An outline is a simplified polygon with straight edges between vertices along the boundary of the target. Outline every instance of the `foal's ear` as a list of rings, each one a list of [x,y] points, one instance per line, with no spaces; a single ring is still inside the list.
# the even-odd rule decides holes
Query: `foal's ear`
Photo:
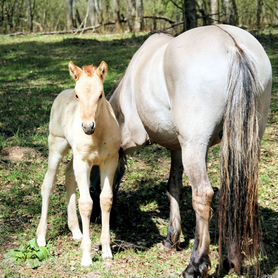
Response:
[[[97,69],[97,73],[104,83],[104,81],[107,75],[108,71],[108,66],[106,62],[102,61]]]
[[[71,77],[76,81],[78,80],[82,72],[82,69],[77,66],[71,61],[70,61],[68,66]]]

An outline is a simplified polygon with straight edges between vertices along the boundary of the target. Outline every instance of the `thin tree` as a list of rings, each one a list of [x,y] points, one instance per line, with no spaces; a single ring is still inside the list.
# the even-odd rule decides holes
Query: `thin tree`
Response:
[[[200,4],[199,2],[199,6],[197,6],[197,9],[199,14],[199,18],[202,19],[202,24],[203,26],[207,25],[211,23],[211,19],[210,18],[211,14],[210,3],[206,0],[202,0]]]
[[[212,0],[210,1],[211,7],[211,23],[215,24],[216,23],[219,21],[219,9],[218,0]]]
[[[257,0],[256,3],[257,4],[256,11],[256,26],[257,30],[259,30],[261,26],[261,17],[263,5],[263,0]]]
[[[197,26],[197,22],[196,5],[196,0],[184,0],[184,30],[188,30],[196,27]]]
[[[30,32],[33,32],[33,29],[34,25],[33,27],[34,14],[35,4],[35,0],[31,1],[33,0],[27,0],[27,6],[28,22],[28,27]]]
[[[101,24],[102,22],[102,5],[101,0],[88,0],[87,13],[87,15],[86,16],[89,22],[86,22],[91,26],[97,26]]]
[[[142,31],[144,28],[144,7],[143,0],[136,0],[136,8],[135,25],[135,31]]]
[[[131,32],[135,32],[142,31],[144,27],[144,9],[143,0],[128,0],[128,23],[129,29]]]
[[[67,0],[67,24],[68,30],[70,30],[77,27],[76,16],[76,0]]]
[[[275,9],[276,17],[276,24],[278,27],[278,0],[276,3],[276,11]]]
[[[227,23],[233,25],[238,25],[238,13],[237,6],[235,0],[225,0],[223,1],[224,19],[224,23]]]
[[[121,19],[120,12],[120,7],[119,0],[112,0],[112,3],[114,15],[115,21],[116,31],[121,31],[122,29]]]
[[[135,19],[136,11],[136,7],[135,0],[129,0],[127,1],[128,5],[128,18],[127,16],[128,27],[130,32],[134,32]]]

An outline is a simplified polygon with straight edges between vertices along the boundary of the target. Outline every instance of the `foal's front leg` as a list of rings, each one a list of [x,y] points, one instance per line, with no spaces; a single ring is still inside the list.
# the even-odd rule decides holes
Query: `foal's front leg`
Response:
[[[109,159],[105,161],[100,165],[101,185],[102,190],[100,196],[100,201],[102,221],[101,243],[102,245],[102,255],[103,259],[112,259],[112,254],[110,244],[110,214],[112,206],[113,198],[113,183],[114,177],[118,162],[118,154]]]
[[[89,232],[90,218],[92,210],[92,206],[93,202],[90,196],[89,186],[90,178],[90,173],[91,167],[88,162],[84,161],[78,155],[74,157],[73,164],[74,172],[80,194],[79,203],[79,209],[81,217],[82,222],[83,234],[81,245],[82,252],[82,256],[81,265],[85,267],[92,265],[91,252],[91,241]]]

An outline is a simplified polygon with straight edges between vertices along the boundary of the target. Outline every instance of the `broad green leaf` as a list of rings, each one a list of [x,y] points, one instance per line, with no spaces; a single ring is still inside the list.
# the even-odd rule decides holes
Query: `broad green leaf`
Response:
[[[33,239],[29,241],[28,246],[34,250],[39,250],[39,247],[36,241],[36,239]]]

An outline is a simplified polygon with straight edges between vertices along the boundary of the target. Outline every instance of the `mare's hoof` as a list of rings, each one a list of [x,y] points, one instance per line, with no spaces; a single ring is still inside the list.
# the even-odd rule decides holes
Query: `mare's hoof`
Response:
[[[227,257],[226,259],[224,259],[222,267],[222,271],[224,271],[224,273],[230,274],[234,274],[232,273],[239,275],[241,274],[241,264],[239,260],[235,260],[235,258],[233,261],[228,259]]]
[[[182,275],[185,278],[206,278],[211,265],[208,257],[206,256],[204,257],[202,257],[198,263],[191,262],[183,272]]]
[[[176,231],[173,227],[169,227],[168,234],[167,233],[167,238],[163,241],[163,245],[166,249],[171,250],[180,250],[179,245],[180,244],[179,239],[180,232]]]
[[[163,246],[168,250],[170,250],[175,249],[176,245],[175,247],[175,243],[174,245],[169,239],[167,239],[163,241]]]
[[[179,247],[180,241],[179,243],[179,238],[172,228],[170,228],[166,239],[163,241],[163,245],[166,249],[171,250],[180,250],[180,245]]]

